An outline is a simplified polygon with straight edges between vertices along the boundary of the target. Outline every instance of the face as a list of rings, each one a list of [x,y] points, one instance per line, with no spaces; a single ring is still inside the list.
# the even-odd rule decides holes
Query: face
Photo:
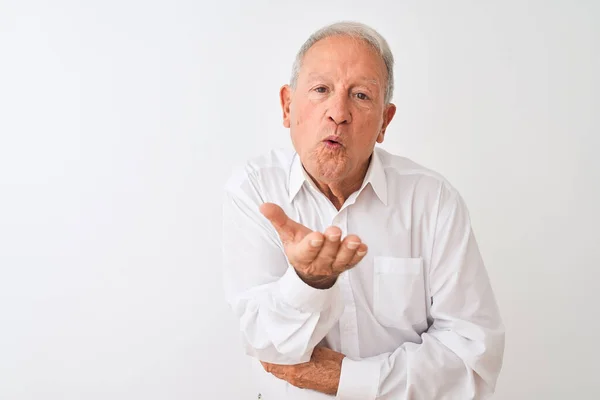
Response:
[[[319,41],[310,48],[303,59],[296,86],[293,90],[287,85],[281,88],[280,96],[285,126],[290,128],[292,142],[308,173],[320,182],[327,184],[354,184],[353,180],[362,179],[376,142],[383,143],[385,130],[395,113],[395,106],[384,102],[387,73],[383,60],[370,46],[361,40],[344,36],[334,36]]]

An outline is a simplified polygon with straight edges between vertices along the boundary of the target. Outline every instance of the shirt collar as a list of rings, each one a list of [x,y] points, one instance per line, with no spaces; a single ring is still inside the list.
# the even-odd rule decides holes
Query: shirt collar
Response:
[[[361,189],[369,183],[370,183],[373,190],[382,203],[387,206],[387,182],[383,165],[379,155],[380,150],[376,147],[373,151],[370,164],[368,169]]]
[[[292,202],[295,197],[300,190],[305,181],[310,181],[310,178],[304,169],[299,156],[297,153],[295,153],[292,162],[289,175],[288,189],[289,193],[289,201]]]
[[[387,206],[387,184],[384,169],[379,154],[378,148],[375,148],[372,154],[371,161],[364,180],[359,192],[363,190],[366,185],[370,183],[373,190],[383,204]],[[310,177],[306,172],[301,162],[299,155],[295,153],[291,164],[288,183],[289,200],[291,203],[301,188],[305,181],[314,185]]]

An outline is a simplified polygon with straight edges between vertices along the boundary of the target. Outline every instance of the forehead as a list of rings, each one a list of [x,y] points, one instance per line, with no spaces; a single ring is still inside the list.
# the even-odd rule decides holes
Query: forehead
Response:
[[[325,38],[315,43],[306,53],[303,59],[300,71],[300,75],[308,76],[317,74],[350,76],[359,75],[363,78],[369,78],[375,80],[382,80],[387,74],[384,62],[382,58],[373,47],[362,39],[343,35]]]

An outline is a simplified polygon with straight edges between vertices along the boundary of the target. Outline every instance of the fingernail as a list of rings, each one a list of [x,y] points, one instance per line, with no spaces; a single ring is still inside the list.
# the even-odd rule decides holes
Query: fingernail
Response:
[[[366,251],[357,251],[356,255],[357,254],[359,256],[363,256],[368,252]]]
[[[341,235],[328,235],[327,238],[331,241],[336,241],[340,239]]]
[[[321,246],[321,245],[323,241],[321,240],[312,240],[311,239],[310,244],[312,247],[317,247]]]
[[[360,246],[360,242],[349,242],[347,245],[348,248],[351,249],[355,249],[359,247]]]

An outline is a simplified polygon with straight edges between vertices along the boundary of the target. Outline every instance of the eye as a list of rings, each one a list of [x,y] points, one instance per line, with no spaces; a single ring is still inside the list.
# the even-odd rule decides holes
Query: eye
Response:
[[[314,89],[317,93],[326,93],[327,89],[327,88],[323,86],[319,86]]]
[[[364,93],[359,92],[359,93],[355,94],[357,95],[355,96],[361,100],[367,100],[370,98]]]

